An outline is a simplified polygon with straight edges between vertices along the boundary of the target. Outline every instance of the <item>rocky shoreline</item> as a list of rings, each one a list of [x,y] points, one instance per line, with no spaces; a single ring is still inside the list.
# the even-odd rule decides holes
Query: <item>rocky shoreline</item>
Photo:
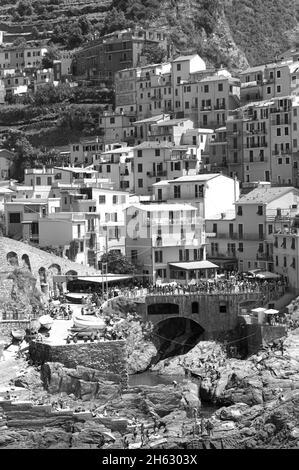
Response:
[[[289,332],[284,344],[285,348],[283,355],[279,350],[264,350],[246,360],[229,359],[222,346],[214,342],[202,342],[185,355],[165,360],[153,367],[154,371],[164,375],[186,375],[182,382],[166,385],[148,386],[142,385],[120,390],[119,384],[103,380],[96,370],[84,367],[69,369],[58,363],[48,363],[40,367],[27,366],[26,370],[14,380],[14,385],[30,392],[31,404],[16,405],[8,400],[0,403],[0,448],[123,448],[125,435],[131,448],[140,447],[140,432],[135,439],[133,434],[135,419],[148,429],[150,438],[143,448],[195,449],[208,448],[299,448],[299,330]],[[203,429],[200,410],[201,403],[219,407],[209,419],[213,429],[209,432]],[[154,422],[163,422],[164,427],[154,434]],[[193,409],[200,409],[196,417]],[[38,405],[38,401],[47,405]]]

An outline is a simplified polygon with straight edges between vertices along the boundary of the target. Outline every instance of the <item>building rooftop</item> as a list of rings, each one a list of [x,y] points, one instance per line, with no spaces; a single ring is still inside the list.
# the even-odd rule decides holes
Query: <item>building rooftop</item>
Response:
[[[157,124],[158,127],[168,127],[175,126],[183,122],[191,121],[192,123],[191,119],[187,118],[183,118],[179,119],[171,119],[158,123]]]
[[[255,203],[265,204],[269,203],[282,196],[292,191],[296,190],[294,187],[291,186],[287,187],[270,187],[256,188],[246,195],[242,196],[236,204],[250,204]]]
[[[54,167],[54,169],[64,171],[66,171],[77,174],[84,173],[98,173],[96,172],[98,171],[87,168],[75,167]]]
[[[218,75],[214,74],[216,75],[204,77],[203,79],[199,80],[199,83],[203,82],[212,81],[228,80],[231,81],[238,83],[240,82],[240,80],[232,77],[231,76],[223,75]]]
[[[134,125],[138,124],[147,123],[157,122],[162,119],[166,119],[165,118],[170,115],[161,114],[160,115],[154,116],[138,121],[136,121],[133,123]]]
[[[217,177],[222,176],[220,173],[216,173],[214,174],[201,174],[188,176],[184,176],[177,178],[174,180],[168,180],[169,183],[173,183],[174,184],[179,183],[198,182],[203,182],[208,181]]]
[[[175,211],[182,211],[191,210],[195,211],[196,209],[195,207],[189,204],[175,203],[161,203],[163,204],[156,203],[152,203],[150,204],[133,204],[128,207],[129,208],[136,208],[142,211],[149,212],[159,212],[166,211],[164,212]]]
[[[190,271],[201,269],[214,269],[219,268],[219,266],[209,261],[205,260],[202,261],[186,262],[173,263],[169,263],[169,266],[172,267]]]
[[[173,148],[173,146],[171,143],[163,142],[150,141],[146,141],[134,147],[134,149],[139,149],[156,148]]]
[[[173,62],[177,62],[186,61],[190,60],[196,57],[199,57],[198,54],[191,54],[193,55],[180,56],[173,60]]]
[[[129,151],[133,150],[133,147],[122,147],[114,149],[113,149],[109,151],[101,152],[101,155],[105,155],[116,154],[125,152],[129,152]]]

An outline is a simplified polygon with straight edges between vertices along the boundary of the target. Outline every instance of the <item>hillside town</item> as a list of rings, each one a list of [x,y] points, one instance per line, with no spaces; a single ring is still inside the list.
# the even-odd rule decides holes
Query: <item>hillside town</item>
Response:
[[[106,99],[96,117],[96,131],[92,136],[79,133],[65,145],[51,144],[35,147],[49,157],[43,160],[28,150],[25,164],[17,146],[8,145],[12,135],[26,125],[26,117],[14,131],[10,125],[0,127],[0,447],[14,448],[187,449],[299,447],[299,424],[297,418],[299,371],[298,367],[299,225],[299,50],[291,49],[267,63],[238,71],[212,66],[196,53],[177,54],[165,29],[135,27],[95,37],[73,50],[60,50],[59,59],[52,59],[50,42],[23,37],[19,41],[0,30],[0,115],[7,106],[32,106],[38,93],[82,91],[90,97],[95,90]],[[145,49],[163,48],[166,58],[160,63],[149,63]]]
[[[115,86],[115,109],[98,115],[100,135],[79,140],[60,151],[64,164],[38,167],[26,168],[21,182],[10,178],[14,161],[13,152],[1,148],[1,207],[3,232],[6,236],[42,247],[53,246],[74,261],[97,269],[102,253],[117,250],[139,267],[138,273],[156,281],[190,280],[200,278],[200,263],[209,261],[224,269],[243,272],[256,269],[278,273],[287,279],[291,289],[298,290],[297,208],[298,204],[298,137],[297,133],[299,58],[297,51],[288,51],[275,62],[247,69],[235,77],[226,69],[210,70],[198,55],[180,56],[162,64],[136,65],[141,60],[138,48],[145,40],[160,43],[167,40],[165,34],[148,31],[119,31],[100,39],[77,52],[74,58],[64,57],[54,63],[52,69],[41,69],[41,58],[47,53],[47,47],[32,45],[5,48],[1,54],[3,102],[11,95],[18,96],[50,83],[55,84],[68,80],[71,87],[84,79],[97,80],[99,86]],[[190,269],[180,269],[180,263],[190,263]]]

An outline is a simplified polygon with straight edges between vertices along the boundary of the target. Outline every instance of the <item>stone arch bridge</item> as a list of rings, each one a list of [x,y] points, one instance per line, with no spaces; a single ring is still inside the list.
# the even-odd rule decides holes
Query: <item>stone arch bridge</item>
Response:
[[[203,330],[203,339],[215,339],[227,332],[235,329],[238,325],[238,316],[241,312],[242,305],[244,306],[250,304],[252,309],[265,303],[264,293],[258,290],[254,292],[210,294],[188,294],[166,295],[146,295],[143,304],[141,308],[144,319],[151,322],[157,327],[167,320],[182,318],[192,320],[198,324]]]

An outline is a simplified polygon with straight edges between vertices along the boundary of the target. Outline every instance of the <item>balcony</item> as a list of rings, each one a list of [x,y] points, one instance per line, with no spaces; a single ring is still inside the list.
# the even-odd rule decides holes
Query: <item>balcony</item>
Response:
[[[275,119],[271,119],[271,125],[273,126],[290,125],[291,121],[290,119],[281,119],[279,120]]]
[[[212,106],[202,106],[201,108],[200,106],[200,111],[212,111]]]
[[[264,128],[260,129],[255,129],[246,131],[246,134],[249,135],[265,135],[267,134],[267,130]]]
[[[213,233],[213,238],[219,239],[232,240],[238,240],[239,237],[237,233]]]
[[[287,106],[276,108],[271,108],[270,111],[271,114],[278,113],[283,113],[281,112],[287,113],[285,112],[290,112],[291,110],[292,105],[290,104]]]
[[[220,110],[224,110],[226,109],[226,105],[224,104],[218,104],[220,105],[215,105],[214,110],[218,111]]]
[[[210,255],[208,255],[208,257],[213,258],[218,258],[222,259],[229,258],[237,259],[236,255],[236,251],[230,251],[220,252],[212,251]]]
[[[163,170],[164,171],[151,172],[147,172],[147,176],[150,177],[166,177],[167,175],[167,171]]]
[[[157,248],[160,247],[165,247],[176,246],[174,247],[188,246],[192,247],[197,248],[201,246],[200,240],[198,239],[194,239],[194,237],[192,233],[190,236],[189,234],[186,238],[182,238],[179,236],[173,236],[169,235],[167,236],[163,236],[153,237],[153,247]]]
[[[272,151],[272,155],[274,156],[289,155],[291,158],[292,153],[290,149],[286,150],[286,149],[282,150],[274,150]]]
[[[250,149],[251,148],[266,148],[268,147],[268,143],[264,142],[260,142],[262,143],[255,143],[247,145],[246,148]]]
[[[273,255],[272,255],[268,253],[261,252],[257,252],[256,259],[259,261],[269,261],[273,262]]]

